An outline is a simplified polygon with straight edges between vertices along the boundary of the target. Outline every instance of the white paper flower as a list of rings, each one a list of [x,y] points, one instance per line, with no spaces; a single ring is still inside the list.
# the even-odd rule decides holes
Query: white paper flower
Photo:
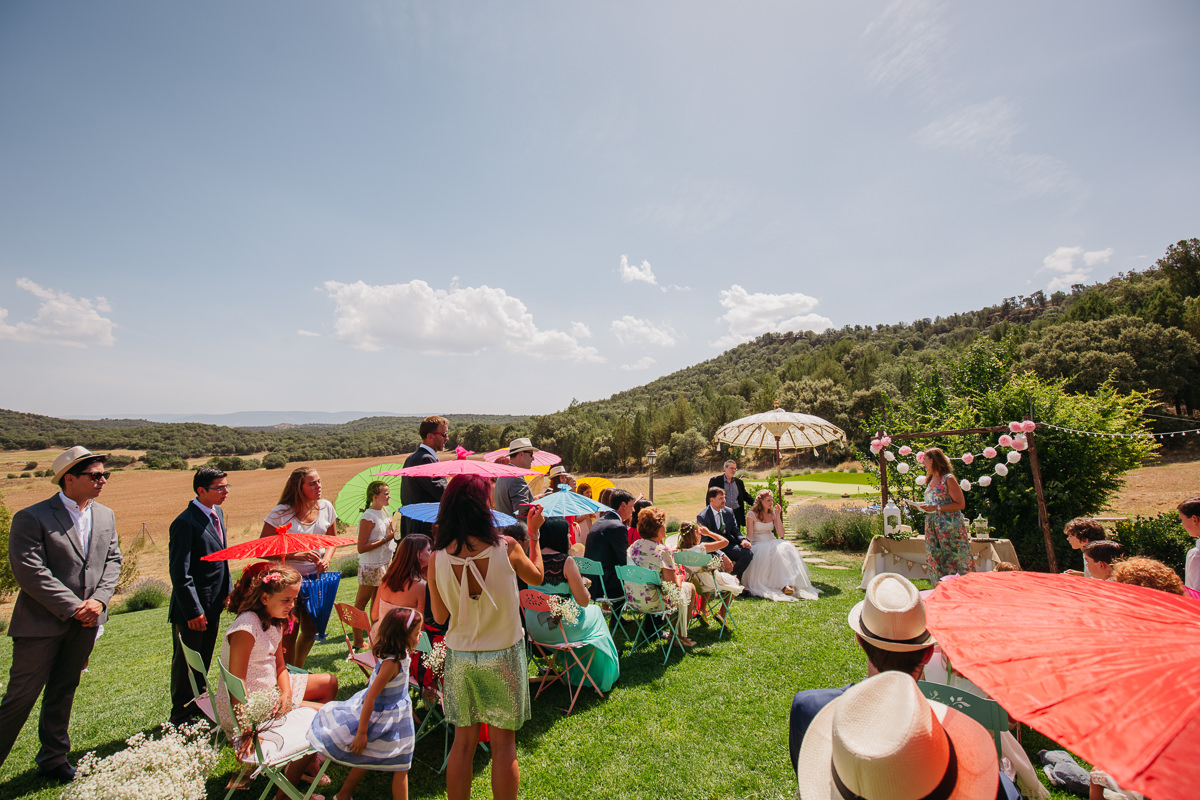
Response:
[[[884,456],[887,461],[894,461],[896,457],[894,453],[890,450],[884,451]]]
[[[982,475],[978,480],[978,485],[982,487],[987,487],[991,485],[992,479],[991,475]]]
[[[897,465],[897,471],[901,474],[907,474],[909,471],[909,464],[905,462],[902,462]]]
[[[1004,463],[1000,463],[995,466],[995,473],[1002,477],[1008,475],[1008,467]]]
[[[927,481],[927,476],[923,475],[919,475],[915,480],[916,485],[921,486],[925,486]]]
[[[1015,450],[1012,450],[1007,455],[1007,461],[1011,464],[1017,464],[1021,459],[1021,453]]]
[[[962,491],[970,491],[972,485],[970,481],[964,478],[960,480],[959,484]]]

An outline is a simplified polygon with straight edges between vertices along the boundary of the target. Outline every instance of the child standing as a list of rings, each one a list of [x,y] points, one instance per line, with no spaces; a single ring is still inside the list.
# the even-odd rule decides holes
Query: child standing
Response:
[[[1181,523],[1188,536],[1200,538],[1200,495],[1183,501],[1177,505],[1177,509]],[[1200,596],[1200,540],[1188,553],[1186,557],[1184,586],[1186,590],[1191,590],[1192,596]]]
[[[392,800],[406,800],[408,796],[407,772],[410,768],[415,741],[412,707],[408,692],[409,656],[416,647],[422,628],[422,616],[414,608],[394,607],[378,623],[373,652],[378,661],[367,688],[345,701],[328,703],[321,709],[306,737],[316,750],[329,758],[352,767],[346,780],[335,796],[335,800],[348,800],[367,770],[393,771]]]

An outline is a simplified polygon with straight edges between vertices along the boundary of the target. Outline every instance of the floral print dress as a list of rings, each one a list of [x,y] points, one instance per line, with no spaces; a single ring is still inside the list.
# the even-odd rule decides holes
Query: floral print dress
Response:
[[[972,571],[969,531],[964,517],[960,511],[927,513],[925,519],[925,534],[928,562],[933,572],[934,583],[943,577],[953,574],[965,574]],[[946,505],[954,502],[946,487],[946,480],[953,480],[953,476],[943,476],[926,487],[924,499],[927,504]]]

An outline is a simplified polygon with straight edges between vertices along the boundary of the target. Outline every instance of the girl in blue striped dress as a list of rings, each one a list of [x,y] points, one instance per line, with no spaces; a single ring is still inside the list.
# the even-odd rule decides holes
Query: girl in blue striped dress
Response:
[[[407,772],[410,768],[415,741],[412,707],[408,692],[409,658],[417,643],[422,627],[422,615],[412,608],[397,607],[391,609],[378,623],[373,651],[378,660],[367,688],[345,701],[329,702],[321,708],[306,737],[318,752],[335,761],[353,767],[334,800],[348,800],[367,770],[393,771],[392,800],[408,800]]]

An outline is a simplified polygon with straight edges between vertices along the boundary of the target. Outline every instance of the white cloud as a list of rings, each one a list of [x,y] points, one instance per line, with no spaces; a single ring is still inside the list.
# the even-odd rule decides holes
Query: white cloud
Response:
[[[303,329],[298,329],[297,334],[301,336],[312,337],[319,337],[321,334]]]
[[[939,62],[950,36],[950,27],[944,20],[944,3],[934,0],[896,0],[884,10],[880,17],[871,23],[864,32],[864,45],[875,53],[867,65],[867,76],[873,82],[887,88],[895,88],[903,84],[911,84],[919,92],[927,94],[936,92],[941,82]]]
[[[628,283],[636,281],[643,282],[653,285],[657,285],[657,280],[653,273],[650,263],[644,259],[640,266],[635,266],[630,264],[626,255],[622,255],[620,261],[618,270],[622,281]]]
[[[737,284],[719,293],[719,303],[728,311],[718,319],[729,326],[729,333],[712,343],[716,347],[731,347],[754,338],[768,331],[796,331],[800,330],[821,331],[832,327],[832,320],[811,312],[819,303],[818,299],[799,293],[782,294],[750,293]]]
[[[461,288],[452,280],[449,290],[435,289],[421,279],[402,284],[372,286],[360,281],[350,284],[327,280],[322,287],[335,302],[334,338],[359,349],[374,351],[390,347],[408,348],[427,355],[475,355],[490,347],[501,346],[510,351],[542,359],[560,359],[587,362],[604,362],[596,348],[581,346],[571,334],[555,330],[539,330],[523,302],[500,289],[486,286]]]
[[[649,356],[644,356],[637,361],[631,364],[625,364],[621,366],[621,370],[634,371],[644,370],[647,369],[656,363],[655,359]]]
[[[677,341],[677,333],[668,326],[659,326],[649,321],[636,318],[629,314],[611,323],[610,330],[622,344],[634,344],[668,347],[675,345]]]
[[[579,322],[571,322],[571,336],[577,339],[585,338],[589,338],[593,335],[586,324]]]
[[[21,322],[11,325],[6,322],[8,311],[0,307],[0,339],[48,343],[81,348],[89,345],[112,346],[115,341],[112,330],[117,326],[112,320],[100,315],[113,310],[105,298],[77,298],[65,293],[47,289],[26,278],[18,278],[16,285],[43,301],[32,322]]]
[[[1067,247],[1062,245],[1043,259],[1043,266],[1038,272],[1048,271],[1054,274],[1046,288],[1051,292],[1070,288],[1074,284],[1085,283],[1090,277],[1093,268],[1099,264],[1106,263],[1115,252],[1112,247],[1096,251],[1086,251],[1080,246]],[[1075,263],[1082,256],[1083,265]]]

